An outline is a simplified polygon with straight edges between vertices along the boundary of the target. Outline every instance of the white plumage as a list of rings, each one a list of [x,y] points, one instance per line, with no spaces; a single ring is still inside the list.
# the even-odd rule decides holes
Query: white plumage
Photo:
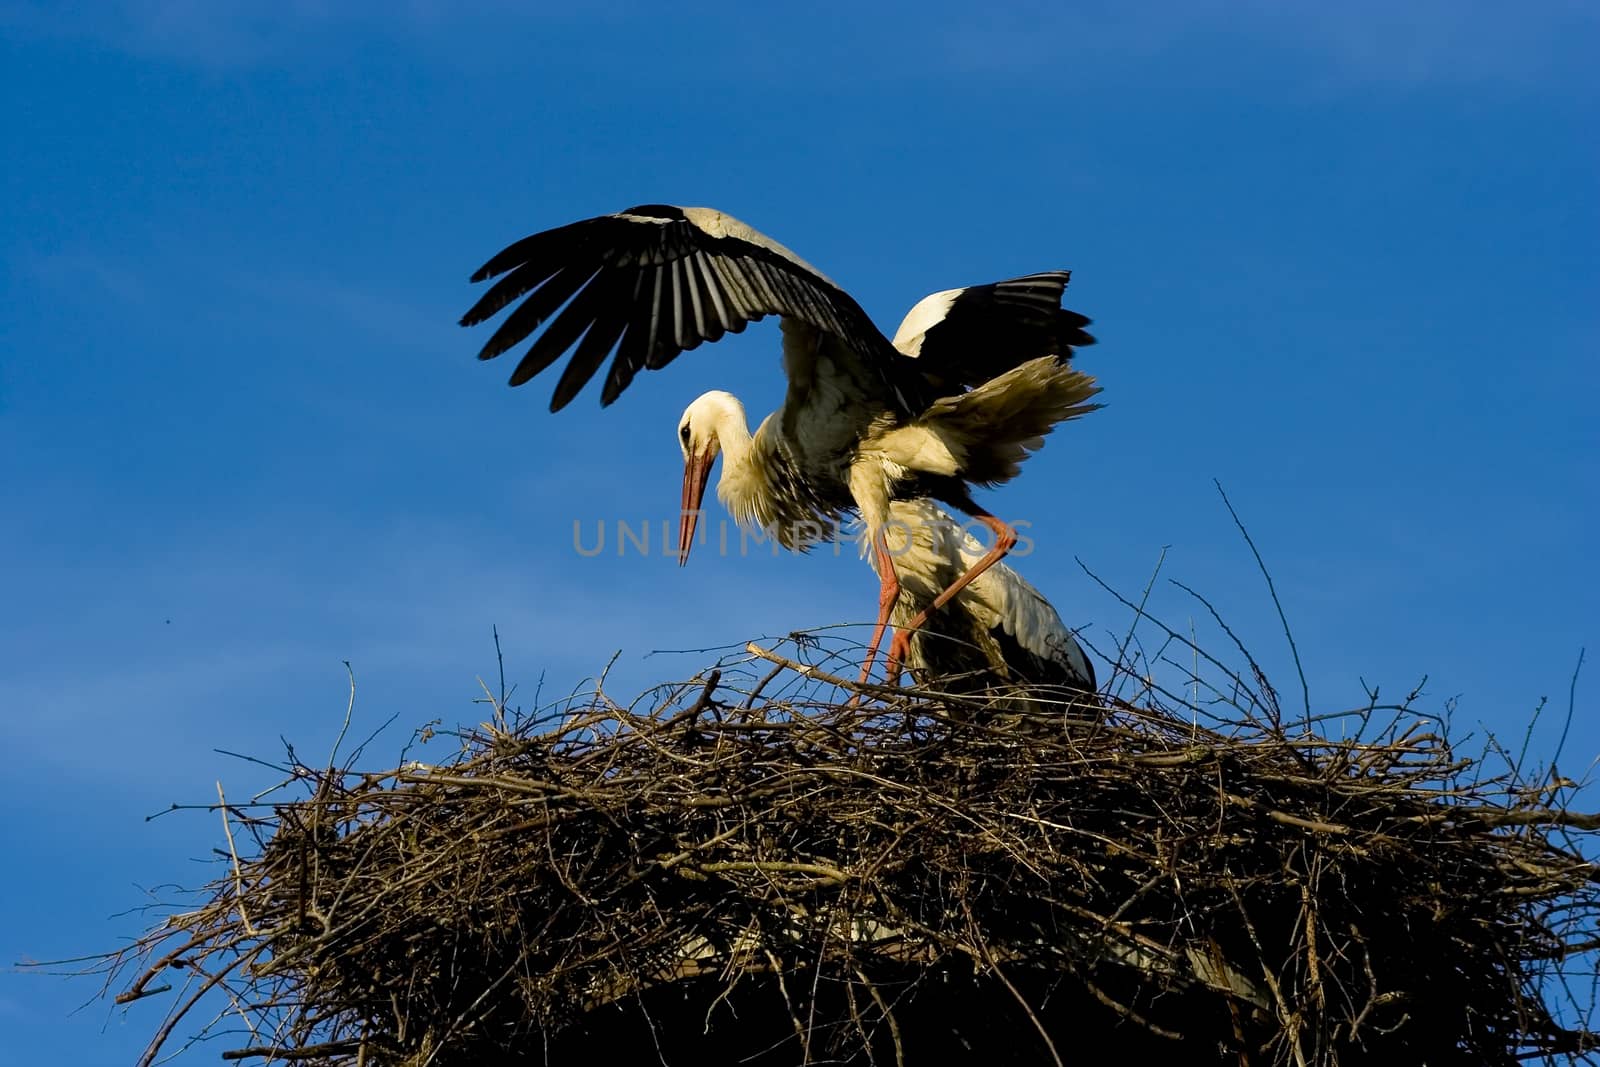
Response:
[[[964,692],[1007,685],[1094,693],[1096,682],[1093,664],[1049,601],[1013,568],[999,562],[983,572],[911,636],[904,663],[921,684]],[[891,614],[891,624],[898,628],[917,616],[950,583],[986,553],[983,544],[931,500],[894,501],[886,537],[900,582],[900,595]],[[874,555],[863,553],[876,570]]]
[[[615,401],[640,369],[663,367],[682,353],[773,313],[781,317],[787,390],[783,405],[751,433],[741,403],[724,391],[707,392],[688,407],[678,427],[685,465],[678,555],[686,562],[711,468],[723,456],[718,495],[740,520],[762,525],[783,545],[798,550],[827,535],[852,511],[862,516],[880,576],[879,621],[861,673],[865,681],[900,586],[882,541],[891,501],[930,496],[974,517],[994,531],[997,544],[928,603],[934,609],[1010,551],[1016,532],[973,501],[969,487],[1007,482],[1056,424],[1093,410],[1094,380],[1066,366],[1074,346],[1092,343],[1085,317],[1059,307],[1068,272],[1057,271],[932,295],[917,304],[891,343],[847,292],[777,242],[716,209],[646,205],[537,233],[503,249],[472,277],[475,282],[502,276],[461,320],[464,326],[482,322],[521,299],[478,354],[492,359],[543,328],[510,376],[515,387],[573,351],[552,395],[552,411],[565,406],[610,357],[601,406]],[[904,630],[891,650],[891,660],[904,650]],[[911,631],[927,619],[924,611],[906,623]]]

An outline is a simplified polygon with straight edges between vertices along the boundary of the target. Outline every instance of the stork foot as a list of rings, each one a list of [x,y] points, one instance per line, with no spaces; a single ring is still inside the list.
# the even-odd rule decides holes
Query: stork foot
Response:
[[[912,630],[907,629],[896,632],[886,656],[886,673],[885,684],[891,686],[898,684],[904,666],[909,656]]]

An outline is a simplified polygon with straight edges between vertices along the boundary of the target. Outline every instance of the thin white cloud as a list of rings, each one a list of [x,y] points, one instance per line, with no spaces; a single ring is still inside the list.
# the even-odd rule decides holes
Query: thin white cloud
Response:
[[[194,246],[179,250],[150,248],[142,255],[75,246],[21,259],[20,271],[48,289],[78,293],[91,292],[130,307],[143,307],[156,302],[178,300],[220,306],[230,302],[242,302],[260,310],[267,320],[282,319],[277,310],[303,316],[325,315],[386,346],[429,347],[455,332],[448,318],[434,315],[371,286],[306,267],[273,272],[228,265],[220,252]],[[188,279],[182,292],[171,287],[175,275]]]
[[[1240,42],[1305,60],[1301,76],[1311,80],[1370,83],[1468,82],[1538,78],[1560,64],[1582,62],[1584,38],[1592,45],[1600,24],[1600,6],[1571,0],[1529,8],[1471,0],[1418,0],[1400,5],[1367,0],[1330,4],[1290,0],[1212,0],[1178,3],[1166,0],[1129,0],[1126,4],[1014,7],[976,22],[953,20],[945,24],[940,44],[951,62],[965,70],[979,72],[1054,69],[1066,78],[1186,51],[1195,64],[1213,56],[1220,77],[1231,77]]]
[[[152,288],[145,272],[138,264],[96,252],[84,250],[62,250],[24,260],[21,264],[23,271],[50,288],[80,291],[94,290],[128,306],[142,306],[151,299]]]
[[[325,314],[378,344],[407,348],[418,347],[434,351],[441,340],[454,337],[455,327],[447,316],[431,314],[414,305],[394,298],[377,288],[328,275],[321,275],[301,269],[293,273],[272,273],[226,270],[215,279],[218,284],[259,307],[284,309],[300,316]]]
[[[990,8],[953,5],[941,11],[922,4],[880,10],[875,21],[859,26],[853,10],[808,9],[753,18],[741,4],[688,4],[674,10],[673,20],[688,32],[715,30],[719,48],[677,58],[691,69],[737,68],[742,76],[784,79],[802,75],[859,77],[1050,72],[1065,79],[1118,71],[1184,50],[1193,63],[1215,54],[1219,76],[1228,77],[1240,41],[1300,56],[1311,64],[1304,77],[1380,83],[1461,82],[1537,78],[1558,65],[1583,63],[1600,29],[1600,7],[1584,0],[1554,0],[1532,7],[1468,0],[1413,0],[1402,5],[1369,0],[1330,4],[1301,0],[1126,0],[1116,3],[1032,3]],[[311,47],[334,44],[346,52],[353,32],[436,49],[454,33],[481,61],[483,48],[500,45],[489,31],[543,22],[572,28],[592,24],[597,47],[611,47],[649,17],[626,1],[562,11],[501,0],[374,2],[367,0],[118,0],[112,3],[47,4],[33,0],[14,0],[0,7],[0,22],[42,34],[89,37],[131,53],[214,67],[250,66],[302,55]]]
[[[1530,8],[1478,0],[1413,0],[1404,4],[1359,0],[1338,4],[1304,3],[1272,3],[1267,0],[1245,0],[1246,19],[1263,38],[1283,40],[1305,54],[1325,56],[1341,74],[1362,80],[1406,82],[1468,82],[1498,79],[1520,80],[1545,75],[1555,63],[1579,58],[1582,40],[1600,30],[1600,7],[1574,0],[1557,0]]]
[[[538,5],[519,4],[511,0],[461,0],[455,3],[428,0],[157,0],[51,3],[38,0],[10,0],[0,7],[0,22],[39,35],[89,38],[132,54],[176,60],[201,66],[225,68],[263,64],[303,52],[308,44],[340,44],[354,31],[425,41],[444,27],[512,20],[522,22],[552,17]]]

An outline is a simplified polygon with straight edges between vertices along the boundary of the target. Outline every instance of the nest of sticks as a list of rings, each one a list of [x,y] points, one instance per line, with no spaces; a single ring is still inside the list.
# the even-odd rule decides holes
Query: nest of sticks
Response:
[[[200,1035],[227,1035],[225,1060],[372,1067],[520,1064],[1081,1063],[1148,1054],[1174,1062],[1261,1065],[1568,1063],[1586,1059],[1600,895],[1585,845],[1600,819],[1566,810],[1557,783],[1463,756],[1409,702],[1345,712],[1337,741],[1312,718],[1288,723],[1264,678],[1229,675],[1226,695],[1142,690],[1135,699],[1027,692],[1030,708],[920,689],[872,690],[847,705],[819,642],[797,639],[791,651],[754,647],[690,682],[653,691],[631,709],[595,695],[521,718],[500,703],[446,765],[290,767],[293,797],[220,808],[229,839],[215,881],[139,943],[103,961],[119,1003],[168,996],[147,1063],[208,1003],[218,1008]]]

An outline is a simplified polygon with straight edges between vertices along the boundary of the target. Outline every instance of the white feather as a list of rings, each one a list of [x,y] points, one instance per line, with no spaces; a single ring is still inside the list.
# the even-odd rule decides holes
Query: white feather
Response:
[[[926,332],[944,320],[954,302],[966,290],[959,288],[933,293],[923,298],[911,308],[897,330],[892,341],[893,346],[903,354],[912,357],[919,356]]]

